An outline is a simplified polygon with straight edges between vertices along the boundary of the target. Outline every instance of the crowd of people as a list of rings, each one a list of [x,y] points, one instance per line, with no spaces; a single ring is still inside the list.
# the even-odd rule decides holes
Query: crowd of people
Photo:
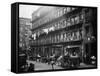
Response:
[[[43,57],[44,56],[42,56],[38,53],[36,57],[30,57],[25,53],[19,54],[19,71],[23,72],[27,71],[28,72],[29,71],[30,72],[34,71],[34,64],[30,63],[32,64],[29,64],[25,61],[28,60],[29,60],[42,63],[47,64],[52,66],[52,69],[54,69],[54,67],[53,66],[56,65],[66,69],[68,68],[69,69],[74,68],[78,68],[79,67],[81,62],[81,58],[79,52],[79,50],[74,48],[75,49],[71,49],[68,51],[69,50],[65,50],[64,54],[62,54],[58,55],[54,53],[51,55]],[[95,58],[96,59],[93,55],[93,57],[91,57],[92,61],[94,58],[94,62],[93,60],[92,63],[95,63]],[[85,60],[86,59],[90,59],[88,58],[83,59]],[[86,62],[89,61],[90,62],[89,60],[86,60]]]
[[[47,57],[43,57],[38,54],[37,55],[36,59],[35,60],[35,61],[43,63],[46,63],[50,65],[51,64],[52,65],[56,65],[60,66],[64,68],[72,67],[76,67],[79,66],[80,62],[80,57],[78,53],[74,50],[74,51],[71,52],[67,51],[63,54],[65,55],[56,55],[55,53],[52,55],[48,57],[47,55]]]

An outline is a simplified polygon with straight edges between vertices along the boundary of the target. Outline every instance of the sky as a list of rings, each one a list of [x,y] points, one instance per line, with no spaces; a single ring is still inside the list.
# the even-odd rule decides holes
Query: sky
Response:
[[[19,17],[30,18],[32,18],[32,13],[37,10],[37,9],[41,7],[42,6],[32,5],[20,5],[19,8]]]

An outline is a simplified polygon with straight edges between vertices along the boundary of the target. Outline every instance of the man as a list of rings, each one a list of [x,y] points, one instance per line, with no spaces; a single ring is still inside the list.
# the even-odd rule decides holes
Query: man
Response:
[[[55,63],[55,54],[52,54],[54,55],[50,57],[51,59],[52,70],[54,70],[54,66],[53,66]]]

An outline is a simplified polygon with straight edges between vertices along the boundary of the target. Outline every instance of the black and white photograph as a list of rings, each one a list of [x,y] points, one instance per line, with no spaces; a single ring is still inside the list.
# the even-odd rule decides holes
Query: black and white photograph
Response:
[[[16,43],[18,43],[17,54],[14,54],[15,57],[16,55],[16,62],[15,60],[17,71],[20,73],[36,72],[55,71],[64,71],[71,70],[90,69],[96,69],[97,67],[97,9],[96,7],[80,6],[59,5],[45,4],[26,4],[20,3],[22,4],[18,4],[18,22],[16,26],[18,27],[17,30],[18,31],[17,35],[18,39]]]

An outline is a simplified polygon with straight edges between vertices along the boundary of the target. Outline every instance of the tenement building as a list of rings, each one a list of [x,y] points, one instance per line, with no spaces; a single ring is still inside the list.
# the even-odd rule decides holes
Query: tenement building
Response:
[[[22,50],[24,50],[29,47],[29,38],[31,34],[30,28],[31,29],[32,28],[31,19],[27,18],[24,18],[20,17],[19,20],[19,32],[20,30],[19,34],[20,40],[19,41],[19,45]]]
[[[61,56],[65,56],[63,55],[68,54],[70,55],[74,53],[77,53],[80,60],[80,62],[88,63],[87,57],[95,56],[96,58],[96,52],[95,50],[97,45],[96,44],[96,35],[97,31],[95,29],[97,24],[96,23],[96,13],[95,9],[91,8],[79,7],[71,7],[73,6],[67,7],[50,7],[46,6],[48,7],[40,7],[39,9],[32,13],[32,39],[30,45],[31,43],[32,53],[33,57],[39,56],[43,57],[48,58],[52,56],[60,57]]]

